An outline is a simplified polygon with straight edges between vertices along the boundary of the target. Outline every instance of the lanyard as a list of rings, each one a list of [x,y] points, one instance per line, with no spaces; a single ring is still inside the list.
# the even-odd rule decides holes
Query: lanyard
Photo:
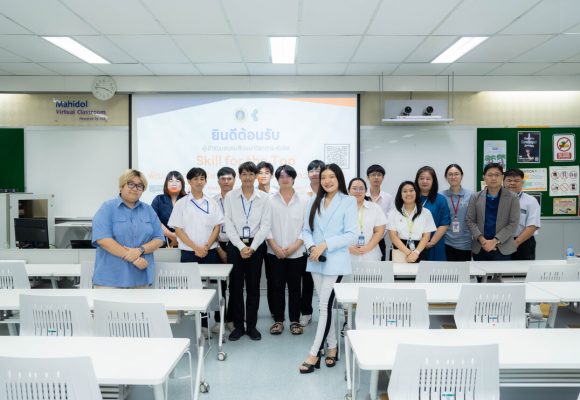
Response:
[[[412,218],[416,212],[416,207],[413,211],[411,215],[408,215],[406,210],[403,207],[403,215],[405,218],[407,223],[409,238],[408,236],[408,240],[412,240],[412,233],[414,225],[414,222]]]
[[[247,212],[246,213],[246,209],[244,199],[242,195],[240,195],[240,198],[242,203],[244,214],[246,218],[246,226],[248,226],[248,223],[252,207],[253,203],[254,200],[251,201]]]
[[[196,207],[203,212],[209,215],[209,202],[206,200],[205,199],[207,206],[207,210],[206,210],[199,206],[195,200],[196,199],[191,199],[191,201],[194,205]],[[202,203],[203,205],[203,202]]]
[[[358,213],[358,222],[361,234],[363,233],[363,220],[365,211],[364,204],[363,204],[359,210]]]
[[[461,195],[458,195],[458,199],[457,206],[455,206],[453,199],[453,194],[451,194],[450,198],[452,206],[454,213],[454,218],[457,219],[457,216],[460,203],[461,199]]]
[[[223,202],[223,200],[220,196],[219,200],[222,211],[225,216],[225,210]]]

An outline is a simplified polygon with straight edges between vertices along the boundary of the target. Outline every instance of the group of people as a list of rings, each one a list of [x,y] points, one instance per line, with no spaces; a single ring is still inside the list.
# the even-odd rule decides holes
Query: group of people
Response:
[[[359,177],[352,179],[347,186],[343,172],[338,165],[314,160],[307,167],[311,191],[303,197],[294,190],[297,171],[291,165],[282,165],[275,169],[269,162],[243,162],[237,172],[227,166],[217,172],[220,193],[210,198],[204,191],[208,174],[201,168],[191,168],[185,178],[178,172],[172,170],[165,179],[163,194],[158,195],[150,206],[139,200],[147,185],[147,179],[139,170],[129,169],[119,178],[119,196],[104,203],[93,218],[93,244],[98,247],[93,282],[96,287],[146,287],[153,282],[153,252],[164,245],[181,249],[181,262],[213,263],[232,263],[226,319],[230,328],[229,341],[235,341],[247,334],[251,340],[261,340],[261,333],[256,329],[261,274],[263,264],[267,280],[267,300],[273,323],[269,332],[276,336],[284,331],[287,286],[289,327],[291,334],[300,335],[312,318],[313,286],[317,291],[319,317],[314,341],[305,362],[299,367],[300,373],[310,373],[320,366],[321,350],[326,346],[324,365],[331,368],[337,363],[337,342],[331,311],[334,298],[333,285],[351,273],[351,261],[376,261],[390,259],[396,262],[488,260],[535,259],[535,235],[540,226],[540,210],[536,200],[522,191],[524,175],[518,168],[504,172],[501,165],[492,163],[485,166],[483,173],[486,188],[476,194],[462,186],[463,170],[458,164],[450,164],[444,172],[449,188],[440,193],[436,171],[428,165],[419,169],[414,180],[401,182],[394,197],[380,189],[387,171],[378,164],[367,168],[367,181]],[[274,191],[269,183],[274,175],[280,189]],[[385,237],[390,239],[393,249],[387,249]],[[236,176],[242,185],[234,190]],[[216,323],[222,317],[216,312]],[[225,282],[220,283],[225,294]]]

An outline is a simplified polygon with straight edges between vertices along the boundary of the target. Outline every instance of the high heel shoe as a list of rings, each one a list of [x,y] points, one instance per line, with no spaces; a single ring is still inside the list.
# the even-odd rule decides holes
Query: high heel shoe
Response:
[[[320,362],[321,358],[319,356],[315,364],[310,364],[304,361],[299,369],[299,370],[301,374],[306,374],[314,372],[315,368],[318,369],[320,368]],[[301,367],[305,367],[304,369]]]
[[[325,363],[326,367],[331,368],[335,366],[337,361],[338,361],[338,349],[335,349],[335,353],[334,356],[327,355],[325,358]],[[328,349],[327,352],[328,354]]]

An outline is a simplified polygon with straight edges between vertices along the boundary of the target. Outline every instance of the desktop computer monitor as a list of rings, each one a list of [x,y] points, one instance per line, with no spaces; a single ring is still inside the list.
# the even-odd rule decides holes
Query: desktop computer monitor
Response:
[[[15,240],[17,243],[17,247],[22,248],[49,248],[48,225],[48,220],[45,218],[14,218]]]

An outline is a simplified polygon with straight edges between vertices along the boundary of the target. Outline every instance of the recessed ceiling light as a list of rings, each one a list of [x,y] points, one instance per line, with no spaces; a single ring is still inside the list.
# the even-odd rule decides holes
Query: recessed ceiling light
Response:
[[[271,57],[272,63],[277,64],[295,64],[296,45],[297,37],[270,37],[270,47]]]
[[[483,42],[489,38],[487,37],[462,37],[446,50],[437,57],[430,63],[452,63],[464,55]]]
[[[95,64],[110,64],[110,62],[103,58],[84,46],[79,43],[73,39],[69,37],[42,37],[46,40],[77,57],[88,63]]]

